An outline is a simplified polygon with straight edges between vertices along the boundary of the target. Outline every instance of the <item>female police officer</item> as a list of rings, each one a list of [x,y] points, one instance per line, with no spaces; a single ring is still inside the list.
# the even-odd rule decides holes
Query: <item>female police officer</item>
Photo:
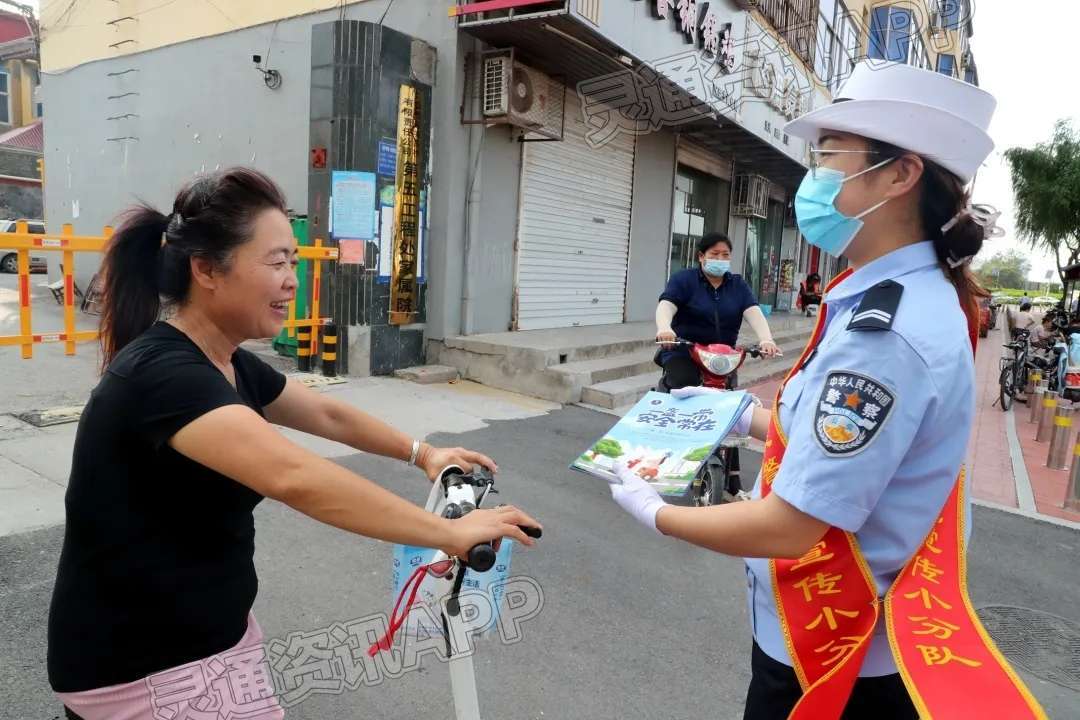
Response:
[[[799,226],[807,241],[834,255],[844,255],[854,269],[830,283],[812,341],[784,385],[774,414],[751,408],[739,424],[767,442],[762,474],[750,502],[706,508],[669,507],[636,474],[622,470],[611,490],[617,502],[647,526],[712,550],[747,557],[754,642],[746,718],[796,718],[1040,717],[1038,706],[1000,658],[971,612],[963,586],[964,505],[961,467],[974,417],[973,356],[969,330],[980,290],[967,267],[993,229],[994,212],[970,205],[965,187],[993,147],[986,130],[996,103],[985,91],[945,76],[904,65],[858,66],[835,103],[792,122],[786,132],[811,142],[813,163],[794,200]],[[701,394],[701,388],[675,394]]]

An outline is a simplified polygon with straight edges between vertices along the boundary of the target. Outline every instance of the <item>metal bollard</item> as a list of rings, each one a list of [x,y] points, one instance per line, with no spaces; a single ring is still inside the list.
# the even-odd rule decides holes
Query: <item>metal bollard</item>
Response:
[[[323,345],[322,356],[322,369],[324,377],[336,377],[338,332],[335,324],[331,323],[325,327],[322,340]]]
[[[1025,394],[1030,396],[1037,386],[1042,382],[1042,374],[1038,371],[1029,373],[1027,383],[1025,387]]]
[[[1068,486],[1068,490],[1064,504],[1064,508],[1080,512],[1080,441],[1075,446],[1074,453]]]
[[[1034,395],[1029,397],[1030,414],[1029,423],[1036,423],[1040,418],[1043,405],[1043,402],[1046,391],[1046,386],[1040,383],[1036,388]]]
[[[1044,397],[1036,435],[1036,442],[1048,442],[1052,433],[1053,422],[1059,399],[1059,394],[1056,392],[1046,392]]]
[[[1072,445],[1072,430],[1075,408],[1073,404],[1068,402],[1064,402],[1057,407],[1046,464],[1048,468],[1055,470],[1065,470],[1069,468],[1069,450]]]

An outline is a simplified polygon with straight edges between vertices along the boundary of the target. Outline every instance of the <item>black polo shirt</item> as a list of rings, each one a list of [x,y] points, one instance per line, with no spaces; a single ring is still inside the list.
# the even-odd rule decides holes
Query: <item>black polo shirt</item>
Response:
[[[678,337],[697,343],[721,343],[733,346],[736,344],[745,310],[758,304],[751,289],[741,276],[730,272],[725,274],[723,283],[717,288],[713,287],[700,269],[690,269],[679,272],[671,277],[660,299],[672,302],[678,309],[671,326]]]

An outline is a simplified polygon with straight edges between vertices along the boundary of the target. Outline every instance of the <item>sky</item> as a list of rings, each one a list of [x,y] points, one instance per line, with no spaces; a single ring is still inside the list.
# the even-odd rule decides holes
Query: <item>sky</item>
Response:
[[[1028,6],[1040,9],[1042,18],[1034,18],[1020,11],[1018,4],[999,0],[976,0],[974,14],[974,34],[971,43],[980,77],[980,85],[998,99],[998,105],[990,130],[997,148],[977,177],[974,201],[993,205],[1004,214],[999,224],[1008,234],[985,245],[979,259],[987,258],[998,251],[1016,247],[1029,254],[1033,265],[1030,279],[1043,281],[1047,270],[1055,270],[1052,256],[1037,254],[1016,235],[1010,174],[1001,152],[1015,146],[1029,147],[1051,138],[1056,120],[1070,118],[1080,130],[1080,98],[1072,68],[1076,26],[1080,23],[1080,4],[1070,0],[1048,0]]]

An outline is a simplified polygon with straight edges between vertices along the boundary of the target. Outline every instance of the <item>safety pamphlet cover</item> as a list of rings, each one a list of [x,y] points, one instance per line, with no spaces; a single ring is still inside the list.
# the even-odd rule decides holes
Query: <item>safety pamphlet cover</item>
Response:
[[[730,432],[751,401],[747,393],[740,390],[678,399],[664,393],[650,392],[631,409],[608,433],[571,464],[571,468],[608,480],[614,478],[613,469],[616,462],[622,460],[641,477],[651,483],[661,495],[676,496],[683,495],[703,463]]]
[[[504,605],[504,591],[509,579],[513,545],[513,540],[505,539],[500,543],[494,567],[486,572],[467,571],[459,595],[462,608],[468,607],[465,621],[471,631],[481,636],[495,628]],[[418,639],[442,637],[441,608],[442,594],[450,589],[448,583],[426,574],[402,632]],[[431,562],[437,553],[434,549],[395,544],[393,548],[392,582],[393,586],[392,602],[396,603],[408,579],[418,567]]]

